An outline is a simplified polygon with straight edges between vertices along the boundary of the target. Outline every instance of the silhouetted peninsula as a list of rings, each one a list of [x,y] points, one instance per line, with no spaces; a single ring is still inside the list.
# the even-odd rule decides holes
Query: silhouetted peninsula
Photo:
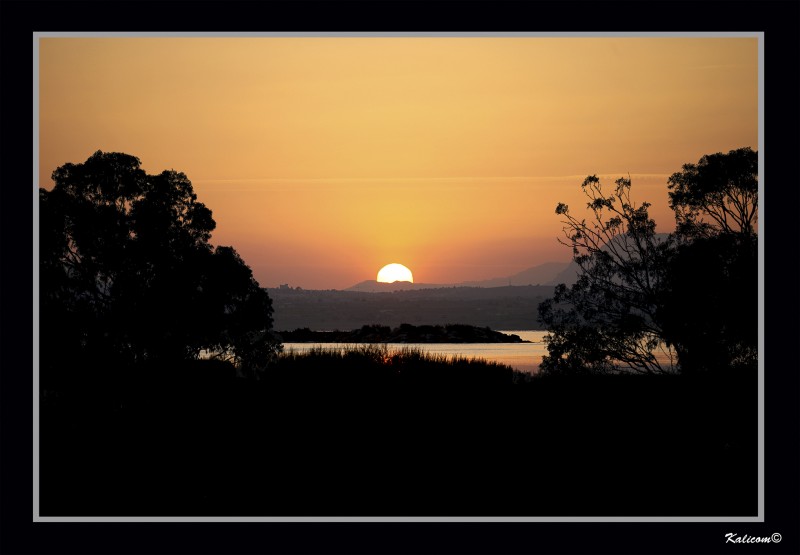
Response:
[[[379,325],[365,325],[358,329],[350,331],[313,331],[308,328],[297,329],[293,331],[278,332],[284,342],[354,343],[517,343],[528,342],[523,340],[516,334],[507,334],[495,331],[487,327],[481,327],[451,324],[443,326],[439,325],[424,325],[416,326],[409,324],[403,324],[395,328]]]

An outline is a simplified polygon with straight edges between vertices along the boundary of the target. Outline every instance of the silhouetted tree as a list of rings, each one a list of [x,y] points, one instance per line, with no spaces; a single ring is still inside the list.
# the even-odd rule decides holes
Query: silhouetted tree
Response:
[[[703,156],[697,164],[685,164],[683,170],[669,177],[670,203],[676,218],[676,253],[668,272],[665,295],[669,299],[664,304],[661,316],[668,338],[680,346],[682,367],[686,371],[706,371],[725,368],[754,368],[757,363],[757,323],[758,251],[756,230],[758,218],[758,155],[748,147],[727,152]]]
[[[220,356],[228,355],[245,369],[264,364],[279,346],[271,337],[272,311],[271,301],[255,280],[251,271],[231,247],[214,247],[208,242],[215,225],[210,209],[199,202],[186,175],[172,170],[149,176],[141,169],[139,159],[129,154],[96,152],[84,164],[66,164],[53,171],[55,185],[51,192],[40,188],[40,262],[41,340],[44,365],[52,369],[71,357],[84,361],[125,363],[177,361],[197,358],[203,349]]]
[[[733,369],[754,369],[757,364],[758,316],[758,261],[757,236],[749,233],[723,233],[712,237],[700,237],[690,242],[679,244],[671,261],[664,285],[664,295],[659,316],[665,338],[677,347],[682,372],[703,372]]]
[[[746,147],[724,154],[705,155],[697,165],[689,164],[669,178],[670,204],[675,213],[677,226],[675,234],[655,234],[655,222],[648,216],[648,202],[636,208],[630,200],[630,179],[618,179],[613,195],[604,195],[597,176],[589,176],[582,185],[592,217],[589,222],[571,215],[567,206],[559,203],[555,212],[565,217],[564,235],[580,268],[579,280],[571,287],[557,286],[554,297],[540,304],[538,313],[550,332],[545,338],[548,351],[540,367],[548,373],[665,372],[691,372],[755,367],[757,360],[757,165],[757,153]]]
[[[625,371],[648,373],[660,373],[674,370],[675,353],[665,341],[658,317],[660,294],[672,246],[671,238],[655,234],[655,223],[648,215],[648,202],[637,207],[630,198],[631,180],[623,178],[618,179],[613,194],[605,194],[597,176],[588,176],[582,185],[592,216],[591,222],[571,215],[568,205],[559,204],[555,212],[564,217],[564,239],[558,240],[572,248],[574,259],[581,269],[578,280],[571,288],[561,284],[556,288],[554,297],[540,304],[539,316],[550,332],[546,338],[548,352],[540,366],[543,371],[555,373],[599,373]]]
[[[758,153],[746,147],[725,153],[719,153],[703,156],[697,164],[684,164],[682,171],[671,175],[668,181],[670,207],[675,211],[678,234],[690,237],[706,237],[717,234],[739,232],[747,234],[754,234],[757,221],[758,193]]]

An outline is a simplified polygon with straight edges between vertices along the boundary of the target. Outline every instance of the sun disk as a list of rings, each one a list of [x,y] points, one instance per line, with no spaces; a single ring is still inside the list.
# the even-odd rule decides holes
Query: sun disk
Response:
[[[404,281],[413,283],[413,276],[410,270],[404,265],[396,263],[391,263],[380,269],[377,275],[377,281],[384,283],[392,283],[398,281]]]

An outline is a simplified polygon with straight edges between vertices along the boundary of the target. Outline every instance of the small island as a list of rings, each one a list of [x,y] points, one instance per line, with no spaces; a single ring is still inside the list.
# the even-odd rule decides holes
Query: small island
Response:
[[[434,325],[421,325],[417,326],[405,323],[396,328],[380,325],[365,325],[358,329],[350,331],[313,331],[308,328],[296,329],[292,331],[284,331],[277,333],[283,342],[296,343],[308,342],[325,343],[524,343],[528,342],[513,334],[507,334],[492,330],[488,327],[480,327],[460,324]]]

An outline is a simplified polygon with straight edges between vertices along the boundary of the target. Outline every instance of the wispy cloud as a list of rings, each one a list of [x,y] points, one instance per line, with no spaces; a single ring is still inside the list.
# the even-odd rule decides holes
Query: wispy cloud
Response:
[[[589,174],[574,174],[568,175],[544,176],[540,175],[522,176],[466,176],[444,177],[341,177],[319,178],[288,177],[284,178],[269,177],[257,178],[209,179],[193,179],[192,183],[207,185],[243,185],[266,186],[295,185],[323,186],[328,185],[409,185],[418,184],[422,185],[439,184],[443,185],[488,184],[492,183],[501,184],[531,184],[535,183],[548,184],[559,182],[581,182]],[[595,174],[601,179],[616,179],[620,177],[629,177],[633,179],[666,179],[670,174],[654,173],[630,173],[626,171]]]
[[[711,65],[691,66],[687,69],[704,70],[714,69],[731,68],[745,68],[751,66],[744,64],[713,64]]]

